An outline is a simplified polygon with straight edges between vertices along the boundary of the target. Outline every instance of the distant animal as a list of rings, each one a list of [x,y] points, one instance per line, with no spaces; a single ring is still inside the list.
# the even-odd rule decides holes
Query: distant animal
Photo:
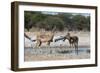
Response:
[[[50,45],[51,42],[53,42],[54,33],[49,31],[44,31],[46,32],[38,32],[34,33],[36,34],[36,39],[32,40],[25,32],[24,35],[24,36],[32,42],[33,42],[37,41],[36,46],[37,47],[41,46],[41,44],[46,42],[48,46],[49,45]]]
[[[36,42],[36,47],[40,47],[42,43],[47,43],[47,45],[51,45],[50,44],[52,41],[53,43],[54,33],[56,29],[56,27],[54,27],[51,31],[47,31],[44,29],[41,31],[36,33],[36,38],[37,44]]]
[[[69,40],[70,48],[72,47],[75,48],[76,53],[78,54],[78,44],[79,38],[76,36],[71,36],[70,33],[66,33],[68,34],[64,36],[59,37],[61,38],[55,39],[55,43],[56,42],[60,40],[61,40],[65,41],[67,38],[68,42]]]
[[[37,44],[36,42],[36,47],[40,47],[42,43],[47,43],[47,45],[50,45],[51,42],[53,42],[54,33],[49,31],[44,31],[46,32],[37,32],[36,34],[36,38]]]

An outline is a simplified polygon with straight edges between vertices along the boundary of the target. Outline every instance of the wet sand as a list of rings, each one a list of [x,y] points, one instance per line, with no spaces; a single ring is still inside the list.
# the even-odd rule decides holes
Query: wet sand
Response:
[[[90,57],[90,51],[89,47],[81,48],[78,49],[78,53],[77,55],[77,51],[73,48],[59,47],[61,48],[57,47],[53,48],[55,47],[46,47],[34,48],[30,47],[32,48],[25,48],[25,52],[24,56],[25,54],[25,59],[23,60],[28,61],[36,61],[51,60],[63,60],[78,59],[89,59]]]

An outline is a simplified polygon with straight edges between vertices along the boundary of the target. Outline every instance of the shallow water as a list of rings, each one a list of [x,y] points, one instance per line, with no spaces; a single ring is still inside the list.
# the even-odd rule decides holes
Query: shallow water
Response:
[[[52,47],[54,48],[48,47],[44,48],[42,47],[40,48],[25,48],[25,52],[26,54],[29,53],[32,55],[46,55],[50,54],[48,55],[53,54],[51,55],[55,54],[53,55],[58,54],[64,54],[62,55],[72,54],[72,55],[76,54],[77,51],[73,48],[64,48],[66,47],[62,48],[57,47],[59,48],[55,47],[57,48]],[[82,54],[80,55],[84,54],[82,55],[86,54],[90,54],[90,49],[88,48],[79,48],[78,50],[78,54]]]

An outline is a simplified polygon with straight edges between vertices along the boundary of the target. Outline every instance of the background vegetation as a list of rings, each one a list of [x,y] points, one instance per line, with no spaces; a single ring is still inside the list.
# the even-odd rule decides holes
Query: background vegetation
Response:
[[[54,29],[58,31],[68,30],[69,31],[83,31],[81,30],[86,31],[90,31],[90,18],[89,14],[85,14],[75,13],[58,13],[50,12],[52,13],[48,12],[44,13],[46,12],[36,12],[30,11],[26,11],[24,12],[25,20],[24,18],[25,25],[25,29],[29,30],[28,31],[32,28],[36,28],[34,29],[38,28],[36,29],[42,29],[40,28],[47,30],[53,30]]]

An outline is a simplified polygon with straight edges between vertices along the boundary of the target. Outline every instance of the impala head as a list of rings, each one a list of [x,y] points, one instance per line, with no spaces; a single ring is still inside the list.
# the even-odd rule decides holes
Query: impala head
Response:
[[[67,39],[71,38],[70,37],[70,33],[68,32],[66,36]]]

